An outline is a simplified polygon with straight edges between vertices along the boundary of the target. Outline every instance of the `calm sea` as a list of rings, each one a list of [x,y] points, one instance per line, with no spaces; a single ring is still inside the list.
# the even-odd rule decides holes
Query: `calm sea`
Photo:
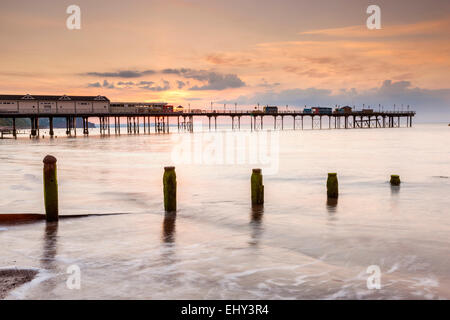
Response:
[[[57,157],[60,200],[60,214],[120,214],[60,220],[59,225],[40,223],[0,227],[0,267],[37,268],[40,272],[35,280],[11,293],[9,298],[54,299],[132,298],[145,299],[429,299],[450,298],[450,128],[445,124],[415,124],[414,128],[282,131],[258,133],[246,131],[232,133],[228,131],[184,133],[159,134],[122,136],[65,138],[60,130],[58,139],[38,139],[0,140],[0,213],[43,213],[42,160],[47,153]],[[165,215],[163,207],[162,174],[165,165],[175,165],[178,182],[178,211],[176,216]],[[250,208],[250,180],[251,168],[263,168],[265,191],[265,208]],[[338,172],[340,195],[338,202],[326,201],[326,185],[327,172]],[[81,289],[68,289],[68,267],[77,265],[81,273]],[[380,270],[380,289],[368,289],[367,281],[374,266]],[[388,183],[390,174],[399,174],[402,180],[401,188],[392,188]]]

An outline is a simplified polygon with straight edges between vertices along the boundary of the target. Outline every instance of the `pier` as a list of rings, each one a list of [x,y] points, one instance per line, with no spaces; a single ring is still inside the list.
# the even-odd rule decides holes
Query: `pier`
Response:
[[[99,113],[41,113],[25,113],[13,114],[0,112],[0,118],[6,118],[13,119],[13,125],[7,130],[2,131],[2,134],[12,134],[13,138],[17,136],[16,119],[21,118],[30,118],[31,137],[39,137],[39,118],[49,118],[49,135],[54,136],[53,119],[57,117],[66,119],[66,135],[77,136],[77,128],[75,124],[75,118],[83,119],[82,134],[87,136],[89,132],[88,124],[89,118],[97,118],[99,122],[100,133],[104,135],[121,134],[121,121],[125,120],[127,134],[150,133],[169,133],[171,124],[176,124],[179,132],[193,132],[193,123],[195,118],[206,118],[208,122],[208,130],[217,130],[217,121],[219,117],[231,119],[231,129],[240,131],[242,119],[249,119],[251,132],[267,129],[280,130],[299,130],[310,129],[314,130],[327,129],[397,128],[402,127],[412,127],[412,120],[416,113],[412,111],[388,111],[376,112],[354,111],[346,113],[315,114],[298,111],[281,111],[274,113],[247,110],[223,111],[214,110],[210,111],[180,112],[155,112],[143,109],[137,109],[133,112],[113,110]],[[271,119],[273,127],[265,125],[265,119]],[[292,120],[290,129],[286,124],[288,117]],[[110,124],[114,121],[114,125]]]

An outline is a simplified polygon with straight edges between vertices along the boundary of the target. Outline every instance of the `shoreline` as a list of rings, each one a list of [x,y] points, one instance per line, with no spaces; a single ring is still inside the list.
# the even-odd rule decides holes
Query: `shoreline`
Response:
[[[31,281],[35,278],[39,271],[34,270],[24,269],[18,269],[12,268],[10,269],[4,269],[0,270],[0,300],[4,300],[8,295],[12,291],[16,289],[22,285]]]

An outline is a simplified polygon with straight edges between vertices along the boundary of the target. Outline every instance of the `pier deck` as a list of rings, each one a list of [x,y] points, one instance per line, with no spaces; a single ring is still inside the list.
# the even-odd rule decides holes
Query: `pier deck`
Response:
[[[66,135],[76,135],[75,118],[83,118],[83,134],[89,134],[88,118],[99,118],[100,134],[111,134],[111,118],[115,119],[113,129],[115,134],[120,134],[120,120],[126,117],[127,133],[139,133],[142,127],[140,124],[142,119],[144,133],[150,133],[151,123],[155,132],[162,133],[169,133],[170,119],[175,118],[177,122],[178,130],[192,132],[194,117],[208,118],[208,128],[212,130],[212,121],[214,121],[213,128],[217,130],[217,117],[231,117],[233,130],[240,130],[242,117],[250,118],[251,130],[264,130],[264,118],[273,118],[273,130],[282,130],[286,129],[284,118],[291,118],[293,130],[305,130],[305,119],[309,119],[308,124],[310,129],[390,128],[401,127],[402,119],[405,127],[411,127],[413,117],[417,114],[413,111],[389,111],[375,112],[355,111],[344,113],[325,113],[321,114],[296,111],[279,111],[275,113],[248,110],[222,111],[217,110],[188,112],[151,112],[145,109],[132,112],[84,113],[0,113],[0,118],[6,118],[13,119],[12,131],[13,137],[18,136],[15,123],[17,118],[27,118],[31,120],[31,136],[39,136],[39,118],[49,118],[50,137],[54,135],[53,124],[53,118],[66,118]],[[324,118],[326,126],[324,126]]]

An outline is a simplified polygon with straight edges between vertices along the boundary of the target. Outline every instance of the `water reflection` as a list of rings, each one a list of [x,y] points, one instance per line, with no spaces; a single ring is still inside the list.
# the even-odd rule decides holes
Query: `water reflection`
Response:
[[[173,244],[175,241],[175,235],[176,217],[176,213],[174,212],[167,212],[164,217],[162,233],[162,239],[163,243],[169,244]]]
[[[400,191],[400,186],[397,186],[391,185],[391,195],[395,196],[399,196],[398,195]]]
[[[396,186],[390,185],[391,194],[390,205],[391,209],[393,212],[397,210],[398,210],[399,204],[399,199],[400,186]]]
[[[262,222],[263,222],[263,218],[264,208],[262,205],[255,205],[251,207],[251,219],[250,223],[251,229],[251,235],[250,233],[251,238],[249,242],[250,245],[254,246],[258,246],[261,237],[264,230]]]
[[[326,209],[327,207],[328,215],[328,220],[330,221],[334,221],[338,220],[336,214],[337,212],[338,198],[327,198]]]
[[[43,240],[43,250],[41,259],[41,263],[43,268],[49,270],[56,270],[55,258],[57,254],[57,242],[58,222],[47,222],[45,228]]]
[[[45,292],[52,292],[57,286],[59,282],[55,277],[57,273],[57,269],[58,267],[55,258],[57,254],[57,242],[58,222],[46,222],[43,240],[43,248],[41,260],[41,267],[46,270],[54,274],[54,276],[45,281],[42,285]]]

